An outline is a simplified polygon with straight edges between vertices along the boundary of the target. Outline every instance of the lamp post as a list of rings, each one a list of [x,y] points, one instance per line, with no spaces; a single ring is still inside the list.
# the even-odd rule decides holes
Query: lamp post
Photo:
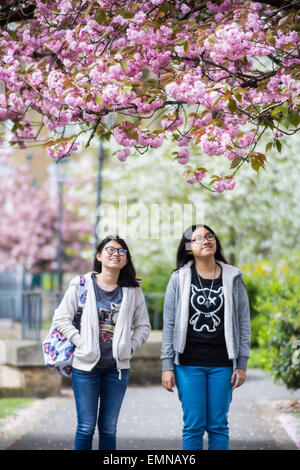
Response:
[[[96,203],[96,217],[94,230],[95,250],[97,247],[99,242],[99,238],[97,230],[98,229],[98,225],[100,221],[100,207],[101,201],[102,179],[102,170],[103,162],[105,155],[104,149],[103,148],[103,144],[102,140],[100,140],[99,145],[98,157],[97,176],[97,181],[96,192],[97,196]]]
[[[28,163],[29,168],[32,176],[32,184],[35,188],[36,187],[38,186],[35,176],[34,178],[33,167],[33,160],[34,156],[32,152],[28,151],[27,153],[26,151],[26,159]]]
[[[63,253],[64,255],[62,236],[63,209],[63,192],[64,184],[66,179],[65,166],[65,162],[61,161],[55,164],[56,172],[57,193],[58,197],[58,204],[57,208],[58,212],[57,235],[57,255],[56,257],[57,261],[57,265],[56,272],[57,270],[58,287],[58,291],[62,291],[62,276],[63,268],[62,270],[63,262]]]

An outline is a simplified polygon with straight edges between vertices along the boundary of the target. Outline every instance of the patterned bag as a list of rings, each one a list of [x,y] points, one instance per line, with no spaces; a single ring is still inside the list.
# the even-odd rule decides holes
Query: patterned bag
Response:
[[[53,324],[52,324],[48,334],[43,343],[43,352],[45,364],[48,367],[67,377],[71,377],[72,371],[73,354],[76,346],[72,343],[55,328]],[[80,331],[81,316],[85,302],[86,302],[87,291],[85,288],[85,277],[80,274],[80,282],[78,296],[78,307],[77,312],[74,318],[73,325]]]

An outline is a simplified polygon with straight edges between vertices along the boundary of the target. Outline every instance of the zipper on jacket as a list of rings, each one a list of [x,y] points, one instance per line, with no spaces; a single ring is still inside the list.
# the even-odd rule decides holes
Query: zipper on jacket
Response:
[[[118,373],[118,380],[121,380],[122,379],[122,375],[121,370],[122,369],[118,368],[118,361],[114,354],[114,346],[113,348],[114,344],[115,336],[114,334],[112,341],[112,356],[115,361],[116,361],[116,365]]]
[[[112,356],[116,363],[116,365],[118,373],[118,379],[120,380],[122,379],[121,370],[122,369],[118,368],[118,362],[116,358],[112,352]]]

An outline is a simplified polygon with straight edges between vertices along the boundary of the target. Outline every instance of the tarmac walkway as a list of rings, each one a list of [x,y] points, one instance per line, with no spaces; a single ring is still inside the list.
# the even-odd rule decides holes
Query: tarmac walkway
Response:
[[[231,450],[300,450],[300,439],[299,418],[291,423],[286,415],[281,412],[276,405],[287,402],[292,399],[300,399],[300,390],[293,392],[281,386],[275,385],[261,370],[248,370],[246,383],[240,388],[235,390],[229,416]],[[161,385],[144,387],[129,385],[123,404],[118,423],[118,450],[181,450],[182,413],[176,390],[174,394],[165,391]],[[62,397],[48,398],[36,401],[32,407],[22,412],[18,419],[7,424],[5,428],[0,428],[0,450],[72,450],[76,425],[75,405],[72,390],[65,389]],[[94,448],[97,449],[97,436],[95,432],[94,443]]]

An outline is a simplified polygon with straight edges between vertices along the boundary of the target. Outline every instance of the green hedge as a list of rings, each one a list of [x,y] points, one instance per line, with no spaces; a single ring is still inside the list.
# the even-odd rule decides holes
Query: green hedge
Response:
[[[260,347],[260,356],[256,358],[261,366],[272,375],[274,381],[284,384],[287,388],[296,389],[300,387],[300,254],[294,254],[292,259],[280,260],[273,263],[261,263],[246,269],[245,282],[248,289],[251,311],[251,318],[252,336],[251,343],[253,348]]]

